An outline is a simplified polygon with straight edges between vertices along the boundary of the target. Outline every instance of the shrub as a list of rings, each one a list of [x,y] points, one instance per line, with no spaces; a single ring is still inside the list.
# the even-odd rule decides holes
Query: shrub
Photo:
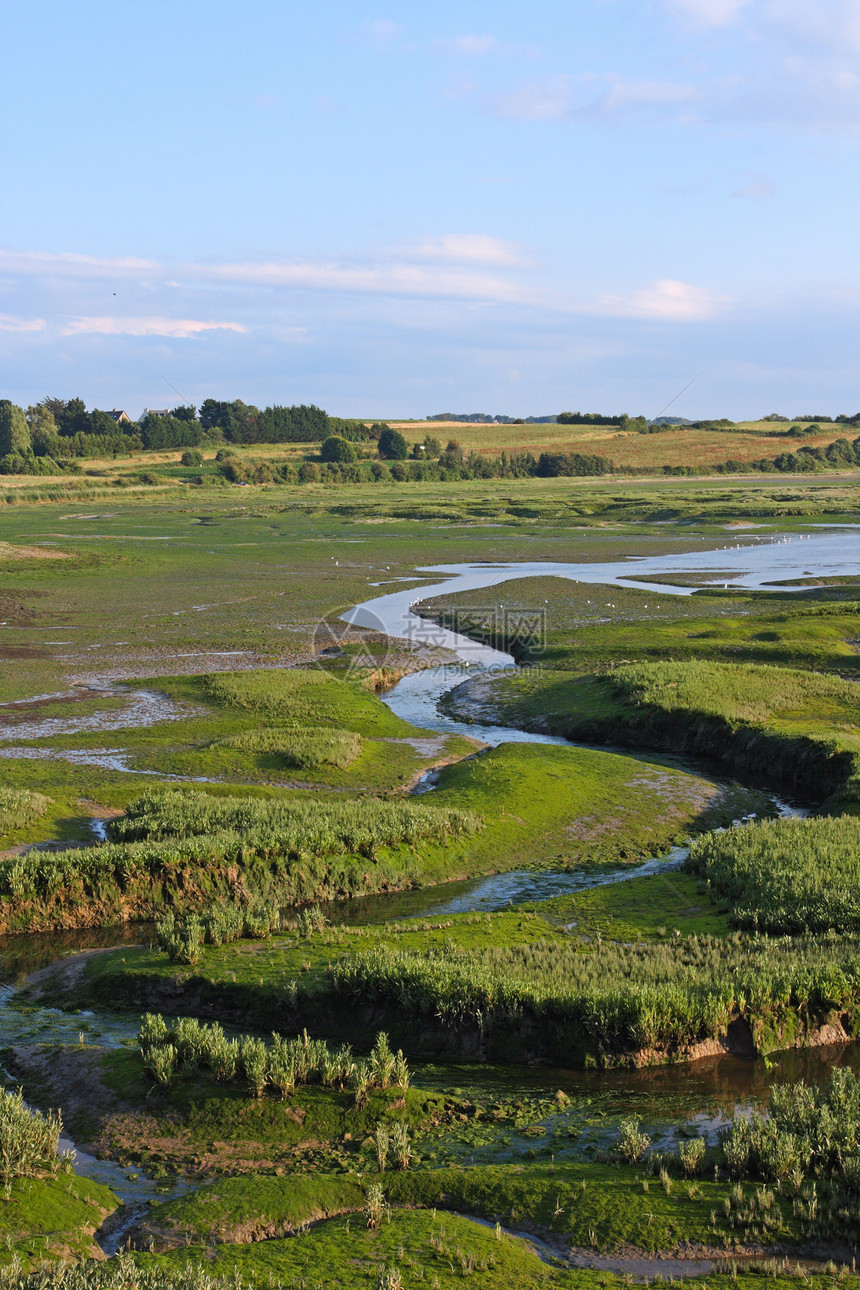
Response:
[[[196,448],[189,448],[182,453],[180,461],[182,466],[187,467],[198,467],[202,465],[204,461],[203,454]]]
[[[345,439],[337,435],[333,435],[325,439],[321,447],[320,454],[323,461],[329,463],[351,463],[357,460],[356,452],[352,444]]]
[[[229,1041],[218,1023],[206,1024],[192,1018],[180,1018],[170,1028],[160,1015],[144,1014],[138,1036],[138,1049],[144,1067],[165,1089],[179,1079],[192,1079],[200,1068],[207,1069],[218,1082],[229,1082],[242,1077],[255,1098],[261,1098],[270,1086],[284,1100],[300,1085],[320,1084],[333,1089],[352,1088],[364,1098],[370,1090],[386,1090],[391,1080],[383,1081],[369,1063],[357,1063],[348,1044],[332,1050],[325,1041],[312,1039],[305,1030],[299,1038],[289,1039],[273,1032],[271,1045],[257,1036],[245,1035]],[[402,1069],[404,1093],[409,1081],[409,1071],[402,1053],[397,1054]],[[381,1041],[387,1050],[387,1037],[378,1036],[377,1047]]]
[[[378,444],[379,457],[386,460],[405,461],[409,454],[408,444],[404,436],[397,430],[387,426],[379,435]]]
[[[704,1163],[706,1151],[706,1144],[704,1138],[698,1136],[692,1139],[682,1140],[679,1144],[679,1155],[683,1172],[688,1177],[693,1177],[699,1174]]]
[[[640,1130],[640,1120],[638,1116],[631,1116],[621,1121],[618,1147],[621,1158],[628,1163],[637,1163],[642,1160],[650,1145],[651,1141],[650,1137]]]

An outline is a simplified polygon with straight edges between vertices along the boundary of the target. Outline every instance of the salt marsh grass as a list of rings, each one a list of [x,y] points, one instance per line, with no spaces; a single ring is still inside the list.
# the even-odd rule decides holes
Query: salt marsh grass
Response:
[[[738,926],[773,933],[824,932],[857,933],[860,929],[860,818],[845,815],[837,817],[764,821],[740,829],[704,835],[693,842],[687,867],[704,878],[713,897],[731,902],[733,920]]]
[[[860,964],[856,941],[828,939],[774,940],[736,936],[727,938],[689,937],[675,944],[598,945],[592,950],[551,941],[497,948],[430,950],[424,954],[393,951],[384,947],[334,964],[329,975],[335,989],[349,997],[384,1002],[417,1020],[437,1019],[447,1026],[490,1028],[498,1024],[545,1033],[555,1027],[570,1028],[571,1042],[606,1059],[645,1049],[677,1049],[723,1034],[738,1015],[775,1029],[782,1023],[797,1028],[796,1008],[806,1014],[808,1025],[835,1006],[852,1007],[860,1000]]]
[[[274,754],[282,759],[288,765],[303,769],[329,764],[344,770],[360,755],[362,747],[361,736],[354,732],[334,729],[304,728],[266,728],[243,732],[219,741],[219,746],[233,748],[248,752]]]
[[[23,789],[18,789],[0,786],[0,836],[25,827],[33,823],[44,815],[50,803],[50,799],[39,793]]]

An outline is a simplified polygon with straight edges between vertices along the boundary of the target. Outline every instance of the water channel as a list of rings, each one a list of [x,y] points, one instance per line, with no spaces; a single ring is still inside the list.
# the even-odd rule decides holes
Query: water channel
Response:
[[[511,740],[563,744],[564,740],[503,727],[461,723],[437,711],[441,696],[466,678],[515,665],[512,657],[431,623],[412,611],[416,599],[496,586],[513,578],[555,576],[603,586],[636,586],[667,595],[690,595],[693,587],[646,582],[648,575],[713,574],[713,584],[765,589],[813,577],[842,577],[860,575],[860,531],[847,526],[777,537],[745,538],[744,543],[711,550],[602,563],[554,563],[546,562],[438,565],[419,572],[445,576],[431,585],[391,592],[368,600],[343,616],[347,621],[416,643],[452,650],[459,662],[407,675],[383,699],[396,714],[419,727],[446,733],[457,732],[491,745]],[[426,1064],[416,1070],[416,1083],[484,1100],[551,1096],[561,1088],[574,1102],[568,1117],[571,1132],[578,1122],[639,1111],[659,1144],[672,1136],[681,1120],[691,1120],[711,1138],[737,1103],[763,1102],[772,1083],[824,1079],[835,1064],[860,1069],[860,1047],[844,1044],[831,1049],[794,1051],[754,1062],[729,1055],[679,1066],[630,1071],[567,1071],[556,1068]],[[135,1017],[69,1013],[43,1008],[24,1011],[14,1005],[15,988],[27,974],[72,951],[141,941],[139,928],[0,939],[0,1045],[93,1042],[111,1047],[128,1041],[137,1029]],[[686,852],[680,847],[673,854],[613,873],[584,874],[519,871],[438,888],[353,902],[344,918],[365,921],[494,909],[679,866]],[[124,1220],[102,1243],[113,1253],[125,1229],[148,1204],[186,1188],[186,1183],[157,1181],[77,1151],[76,1171],[110,1185],[127,1204]],[[794,813],[788,804],[775,802],[781,813]],[[558,1127],[547,1121],[548,1135]],[[479,1148],[469,1158],[480,1159]]]

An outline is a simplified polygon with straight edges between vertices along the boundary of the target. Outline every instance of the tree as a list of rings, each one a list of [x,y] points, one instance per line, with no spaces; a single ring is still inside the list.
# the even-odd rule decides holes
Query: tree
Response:
[[[195,406],[191,404],[180,404],[172,410],[171,415],[175,419],[188,422],[196,420],[197,415],[197,411]]]
[[[61,445],[54,417],[44,401],[27,409],[27,420],[29,425],[33,452],[38,456],[54,456],[61,453]]]
[[[23,456],[32,451],[31,437],[24,410],[4,398],[0,403],[0,456],[13,455]]]
[[[40,402],[38,406],[50,413],[56,423],[58,423],[67,406],[67,401],[63,399],[53,396],[46,396]]]
[[[89,433],[89,419],[86,412],[86,406],[83,400],[79,398],[74,398],[67,401],[61,412],[56,416],[59,432],[62,436],[69,436],[79,433]]]
[[[399,431],[387,426],[384,431],[380,433],[378,444],[379,457],[386,460],[406,460],[409,451],[407,441]]]
[[[352,444],[340,436],[332,435],[325,439],[321,447],[321,457],[324,462],[335,463],[351,463],[356,461],[356,453]]]

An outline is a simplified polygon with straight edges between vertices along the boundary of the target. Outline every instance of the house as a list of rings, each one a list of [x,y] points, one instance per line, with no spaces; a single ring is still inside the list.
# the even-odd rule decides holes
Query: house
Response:
[[[124,410],[112,409],[108,413],[117,424],[131,424],[131,419]]]
[[[157,417],[166,417],[170,415],[170,409],[162,409],[144,408],[141,420],[142,420],[148,416]]]

